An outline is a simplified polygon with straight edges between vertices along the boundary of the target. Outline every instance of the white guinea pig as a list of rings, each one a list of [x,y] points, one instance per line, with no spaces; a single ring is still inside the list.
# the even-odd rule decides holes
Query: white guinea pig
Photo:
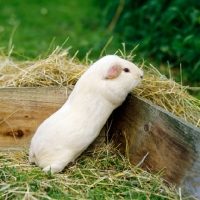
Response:
[[[43,122],[38,128],[32,139],[29,154],[29,161],[41,167],[46,172],[50,170],[53,173],[62,171],[68,164],[76,159],[93,141],[97,137],[108,118],[114,109],[122,104],[128,93],[140,83],[144,73],[134,64],[115,55],[107,55],[96,62],[84,73],[76,84],[74,89],[66,102],[62,107]]]

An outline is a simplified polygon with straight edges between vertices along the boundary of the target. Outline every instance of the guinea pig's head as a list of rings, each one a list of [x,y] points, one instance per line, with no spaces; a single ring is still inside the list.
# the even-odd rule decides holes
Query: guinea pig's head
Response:
[[[117,92],[117,91],[121,92],[123,91],[127,93],[128,93],[134,89],[141,81],[143,77],[143,71],[136,66],[136,65],[129,61],[123,59],[115,55],[108,55],[99,60],[99,64],[101,65],[102,73],[102,77],[106,82],[107,87],[110,88],[113,92]]]
[[[126,98],[127,94],[133,90],[141,81],[143,77],[143,71],[136,66],[136,65],[131,62],[121,58],[115,55],[108,55],[95,62],[91,67],[85,75],[87,82],[94,83],[90,86],[97,92],[102,95],[107,99],[117,105],[118,103],[118,105]]]

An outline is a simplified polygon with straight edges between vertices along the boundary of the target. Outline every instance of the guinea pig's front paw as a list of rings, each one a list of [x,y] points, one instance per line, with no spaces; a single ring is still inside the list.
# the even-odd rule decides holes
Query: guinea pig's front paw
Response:
[[[49,165],[44,168],[43,169],[44,172],[48,173],[50,171],[52,173],[56,173],[60,172],[65,168],[59,164],[61,163],[56,163],[54,164]]]

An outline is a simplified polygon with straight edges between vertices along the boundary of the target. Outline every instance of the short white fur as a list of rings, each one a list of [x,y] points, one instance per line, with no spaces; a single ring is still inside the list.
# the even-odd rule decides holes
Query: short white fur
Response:
[[[76,159],[94,140],[97,137],[113,110],[122,104],[128,93],[140,83],[144,73],[134,64],[115,55],[107,55],[96,62],[84,73],[76,84],[74,89],[66,102],[62,107],[43,122],[38,128],[32,139],[29,154],[29,161],[41,167],[46,172],[50,170],[53,173],[62,171],[68,164]],[[123,69],[129,69],[128,73]]]

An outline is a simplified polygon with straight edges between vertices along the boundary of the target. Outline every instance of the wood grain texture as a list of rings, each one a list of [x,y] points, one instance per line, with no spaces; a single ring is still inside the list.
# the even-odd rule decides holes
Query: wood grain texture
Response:
[[[70,89],[65,88],[45,87],[40,88],[0,88],[0,147],[20,146],[29,147],[31,139],[37,128],[43,121],[56,111],[66,102],[67,98],[71,91]],[[90,147],[90,149],[95,148],[97,144],[100,144],[104,138],[104,134],[102,131],[100,135]]]
[[[126,153],[134,167],[147,155],[140,167],[151,172],[157,172],[164,169],[163,177],[168,181],[179,185],[183,185],[187,193],[197,196],[200,200],[200,130],[192,125],[184,121],[163,109],[140,97],[130,94],[122,106],[115,110],[109,120],[109,123],[112,122],[108,134],[109,139],[114,141],[114,143],[125,156]],[[30,141],[38,126],[48,117],[63,105],[71,91],[70,89],[62,88],[46,87],[48,88],[0,88],[0,147],[11,147],[21,146],[29,148]],[[105,141],[105,134],[106,130],[103,129],[98,137],[90,146],[88,151],[92,151],[99,146]]]
[[[110,118],[111,126],[109,134],[109,138],[114,141],[115,145],[119,148],[122,154],[127,155],[132,165],[135,166],[147,155],[140,167],[148,171],[156,173],[162,170],[165,170],[163,176],[168,182],[180,185],[182,184],[188,193],[194,194],[200,198],[200,161],[199,157],[200,153],[200,129],[197,128],[163,109],[140,97],[130,94],[122,106],[115,110]]]

